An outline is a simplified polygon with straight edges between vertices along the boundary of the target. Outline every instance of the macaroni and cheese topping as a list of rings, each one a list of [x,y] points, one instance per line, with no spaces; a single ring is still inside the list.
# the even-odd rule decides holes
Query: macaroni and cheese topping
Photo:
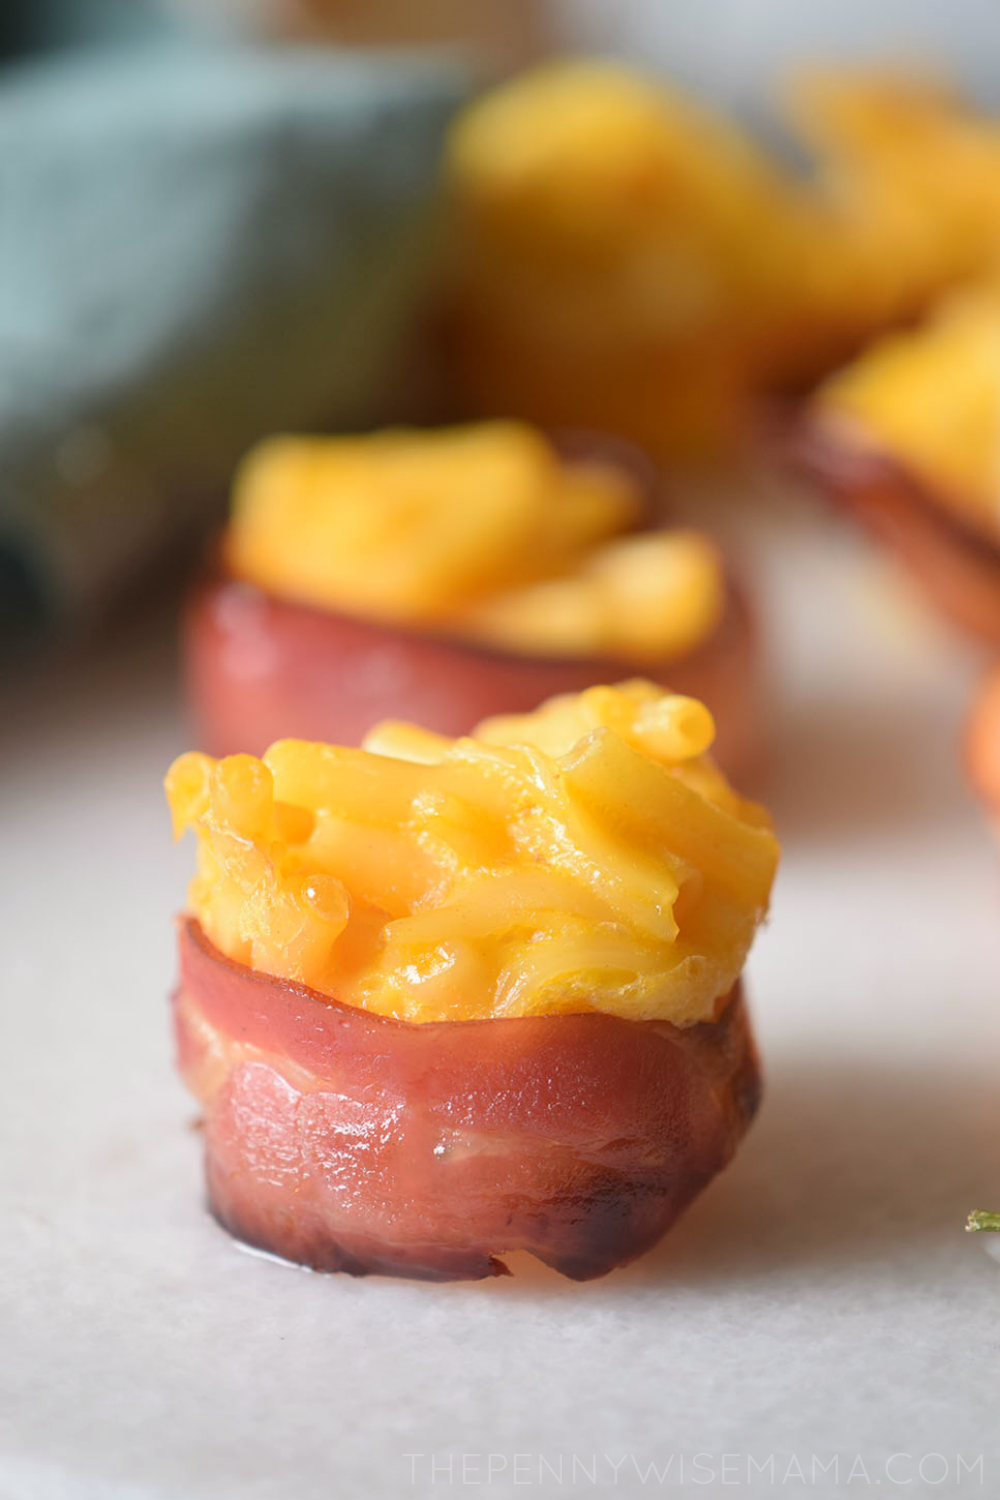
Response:
[[[634,1019],[663,1019],[682,1026],[713,1019],[740,972],[766,907],[779,851],[765,813],[736,794],[705,755],[714,734],[711,716],[701,704],[638,681],[551,700],[532,715],[487,720],[468,738],[452,741],[408,725],[384,724],[357,750],[287,739],[272,746],[263,759],[186,754],[173,764],[165,783],[177,833],[192,826],[198,838],[198,870],[189,892],[190,908],[213,944],[225,955],[265,973],[293,979],[346,1003],[415,1022],[599,1010]]]
[[[523,654],[574,656],[607,655],[642,661],[678,655],[701,643],[720,621],[726,587],[718,554],[708,539],[689,531],[631,532],[643,508],[635,481],[620,468],[595,461],[563,460],[542,434],[523,424],[501,421],[435,431],[390,431],[367,437],[273,438],[249,455],[237,480],[224,554],[231,573],[277,596],[386,623],[412,625]]]

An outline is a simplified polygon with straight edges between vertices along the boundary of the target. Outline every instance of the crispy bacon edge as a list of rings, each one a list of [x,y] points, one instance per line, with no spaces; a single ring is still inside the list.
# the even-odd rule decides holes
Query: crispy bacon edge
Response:
[[[739,983],[722,1003],[717,1020],[681,1030],[662,1022],[632,1022],[601,1012],[418,1025],[393,1020],[322,996],[308,987],[260,974],[219,954],[191,917],[179,923],[180,982],[173,1000],[179,1069],[203,1109],[208,1204],[218,1221],[240,1241],[317,1270],[386,1274],[433,1280],[475,1279],[507,1273],[500,1254],[522,1248],[573,1280],[597,1278],[648,1250],[732,1156],[757,1110],[761,1086],[758,1060]]]

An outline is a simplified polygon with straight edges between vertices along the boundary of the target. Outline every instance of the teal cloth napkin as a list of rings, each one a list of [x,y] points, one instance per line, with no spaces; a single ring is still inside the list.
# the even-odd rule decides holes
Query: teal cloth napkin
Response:
[[[373,418],[422,294],[432,256],[435,192],[442,137],[467,85],[454,63],[413,56],[168,46],[92,52],[0,70],[0,615],[74,619],[118,586],[226,488],[239,456],[258,436],[281,429],[358,425]]]

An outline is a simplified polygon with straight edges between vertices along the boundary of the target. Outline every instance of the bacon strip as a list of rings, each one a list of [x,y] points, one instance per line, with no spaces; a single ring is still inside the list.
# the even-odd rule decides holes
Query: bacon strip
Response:
[[[592,685],[641,675],[706,702],[717,719],[716,757],[730,774],[747,774],[757,756],[755,644],[746,607],[734,594],[726,620],[707,642],[688,656],[652,665],[613,660],[566,660],[520,657],[402,628],[380,625],[273,598],[246,584],[216,575],[197,589],[186,611],[184,651],[187,686],[195,717],[199,748],[216,755],[243,752],[261,754],[276,738],[291,737],[355,745],[374,724],[385,718],[409,720],[451,737],[469,732],[478,721],[495,714],[528,712],[555,693],[577,693]]]
[[[220,955],[191,918],[180,925],[180,983],[174,1002],[180,1072],[204,1109],[208,1200],[217,1219],[240,1240],[319,1270],[402,1275],[432,1280],[475,1279],[507,1272],[499,1254],[523,1248],[574,1280],[598,1277],[649,1249],[733,1154],[758,1106],[760,1083],[757,1057],[738,985],[715,1023],[679,1030],[664,1022],[633,1023],[604,1013],[412,1025],[329,1000],[304,986],[262,975]]]

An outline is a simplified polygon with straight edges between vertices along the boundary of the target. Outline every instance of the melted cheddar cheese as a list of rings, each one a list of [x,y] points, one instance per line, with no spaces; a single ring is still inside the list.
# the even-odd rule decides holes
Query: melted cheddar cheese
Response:
[[[172,766],[165,783],[176,830],[195,829],[199,864],[189,892],[189,908],[220,952],[263,972],[299,981],[344,1002],[413,1022],[600,1010],[632,1019],[665,1019],[682,1026],[711,1019],[738,976],[768,900],[779,851],[765,813],[736,794],[706,755],[715,730],[705,706],[637,681],[549,701],[532,715],[487,720],[469,738],[452,741],[409,725],[383,724],[359,750],[291,740],[275,743],[263,757],[184,755]]]
[[[224,558],[231,573],[280,597],[377,621],[433,630],[522,654],[574,656],[607,655],[642,662],[678,656],[701,643],[718,624],[724,607],[725,583],[717,551],[705,537],[691,531],[630,532],[642,510],[635,482],[619,468],[593,461],[563,461],[542,434],[518,423],[499,422],[435,431],[391,431],[366,437],[272,439],[250,454],[237,478]]]

